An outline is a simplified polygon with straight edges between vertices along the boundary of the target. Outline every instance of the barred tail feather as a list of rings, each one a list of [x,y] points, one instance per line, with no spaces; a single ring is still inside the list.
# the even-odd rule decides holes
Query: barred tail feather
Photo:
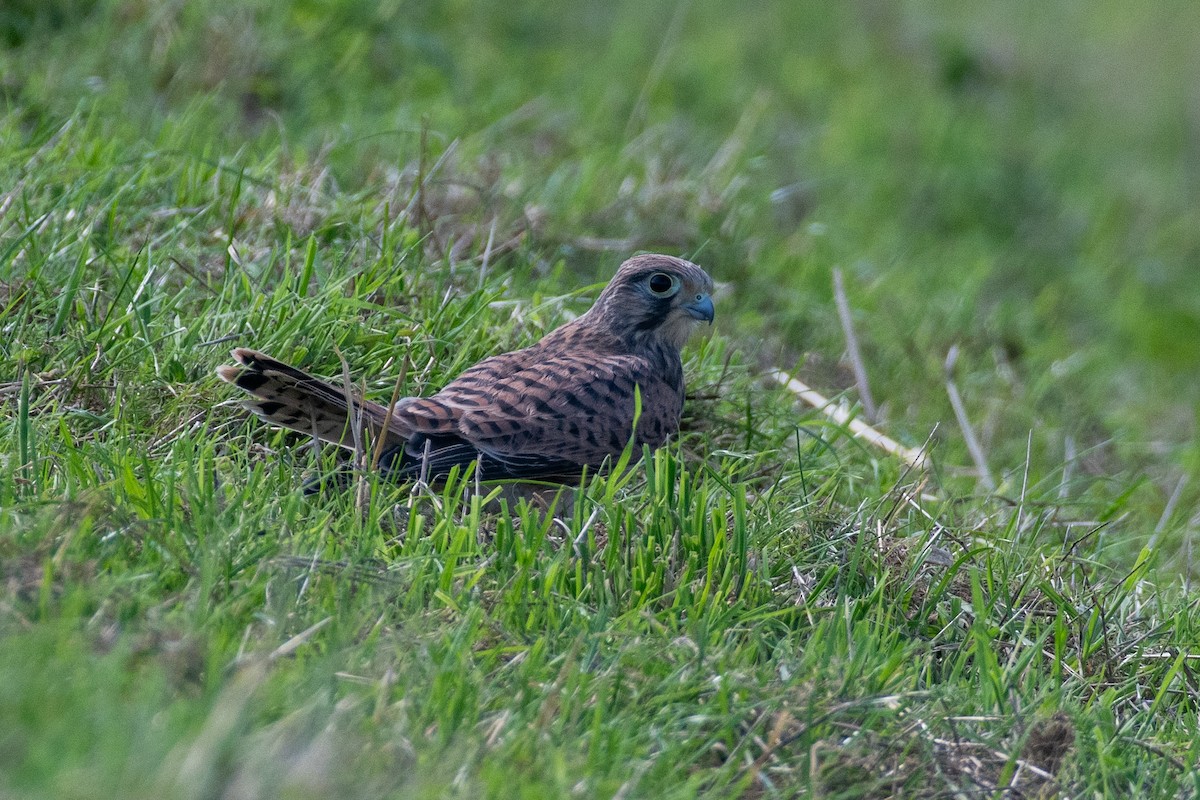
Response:
[[[238,364],[218,367],[217,374],[221,379],[234,385],[252,396],[241,404],[267,423],[315,436],[321,440],[351,449],[355,444],[349,417],[345,390],[259,352],[244,348],[236,348],[231,353]],[[384,406],[369,401],[355,400],[355,410],[375,437],[384,429],[387,411]],[[388,421],[386,436],[388,444],[402,445],[408,436],[393,419]]]

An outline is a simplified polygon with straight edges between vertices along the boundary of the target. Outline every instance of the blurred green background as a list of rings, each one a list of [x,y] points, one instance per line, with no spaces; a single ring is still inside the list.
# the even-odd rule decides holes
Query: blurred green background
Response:
[[[842,268],[872,384],[889,430],[919,445],[938,422],[947,472],[969,464],[944,391],[944,357],[958,344],[957,379],[1002,490],[1016,495],[1028,455],[1035,481],[1072,476],[1083,493],[1121,493],[1133,485],[1150,520],[1200,460],[1194,444],[1200,380],[1200,4],[1183,0],[1130,4],[1111,0],[970,4],[928,1],[599,3],[499,2],[152,2],[148,0],[9,0],[0,11],[0,71],[8,147],[36,147],[82,109],[91,135],[117,143],[128,158],[218,159],[234,168],[273,154],[346,193],[385,193],[403,171],[439,165],[447,190],[441,210],[476,225],[466,246],[481,252],[487,230],[524,235],[503,262],[517,275],[541,276],[563,290],[603,277],[630,250],[661,249],[694,257],[728,285],[719,320],[762,365],[796,369],[826,393],[852,388],[830,286],[833,267]],[[1185,481],[1179,509],[1194,508],[1199,487]],[[336,238],[336,224],[317,220],[312,226]],[[279,236],[307,231],[283,219]]]
[[[0,0],[0,760],[0,795],[18,797],[705,797],[1196,797],[1199,609],[1192,587],[1200,469],[1200,2],[1103,0],[595,3],[321,0]],[[689,401],[682,440],[627,474],[594,482],[563,521],[527,507],[498,516],[411,488],[372,483],[372,495],[302,496],[299,481],[333,461],[246,417],[212,372],[229,346],[255,345],[328,377],[342,361],[373,399],[437,388],[483,355],[524,345],[584,306],[620,261],[636,250],[662,250],[696,259],[720,281],[715,335],[686,349]],[[831,279],[840,268],[884,432],[917,447],[937,430],[934,473],[915,472],[765,384],[759,370],[784,367],[828,395],[857,396]],[[997,485],[980,482],[948,398],[945,360],[957,349],[954,378]]]

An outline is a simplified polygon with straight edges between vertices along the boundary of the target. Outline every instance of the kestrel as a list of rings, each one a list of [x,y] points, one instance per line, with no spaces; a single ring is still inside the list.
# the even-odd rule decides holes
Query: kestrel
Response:
[[[432,396],[402,398],[390,409],[375,402],[355,400],[353,414],[348,411],[347,391],[256,351],[239,347],[231,352],[238,364],[218,367],[218,376],[253,396],[243,406],[269,423],[353,449],[352,415],[375,437],[384,437],[378,466],[390,478],[403,481],[425,476],[430,482],[445,478],[452,468],[476,464],[480,480],[539,480],[570,483],[615,461],[632,439],[636,454],[644,446],[661,447],[678,429],[685,397],[680,349],[700,322],[713,322],[712,279],[702,268],[679,258],[655,254],[635,256],[624,263],[590,309],[580,317],[550,332],[533,346],[483,359]],[[637,396],[642,408],[634,430]]]

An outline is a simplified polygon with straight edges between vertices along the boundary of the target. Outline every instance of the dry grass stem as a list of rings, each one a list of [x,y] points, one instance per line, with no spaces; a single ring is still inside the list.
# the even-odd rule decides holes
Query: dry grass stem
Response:
[[[333,347],[341,365],[343,381],[343,388],[348,410],[347,415],[351,429],[353,447],[352,466],[358,477],[355,486],[355,495],[356,507],[364,513],[369,499],[369,487],[365,471],[366,461],[366,452],[363,440],[363,422],[361,406],[355,400],[352,389],[352,379],[348,364],[336,342]]]
[[[836,305],[846,341],[847,349],[854,373],[856,384],[867,420],[871,423],[878,422],[878,410],[870,390],[865,364],[854,327],[850,308],[846,293],[841,269],[835,267],[832,272],[834,293]]]
[[[989,492],[995,491],[996,485],[981,445],[967,416],[964,403],[953,378],[953,371],[958,355],[957,346],[952,346],[949,352],[945,364],[947,393],[958,423],[962,432],[969,452],[978,472],[980,481]]]

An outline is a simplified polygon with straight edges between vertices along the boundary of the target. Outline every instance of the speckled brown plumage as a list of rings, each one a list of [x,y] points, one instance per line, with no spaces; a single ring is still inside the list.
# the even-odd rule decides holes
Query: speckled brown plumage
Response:
[[[621,453],[632,437],[636,448],[660,446],[677,431],[685,395],[680,349],[699,322],[713,320],[712,279],[693,263],[663,255],[642,255],[625,262],[587,314],[555,330],[531,347],[483,359],[431,397],[401,399],[390,412],[378,403],[355,401],[355,410],[373,436],[386,436],[380,467],[399,480],[415,478],[423,470],[433,479],[477,461],[481,479],[576,480],[585,469],[598,470]],[[238,347],[232,353],[238,364],[218,368],[219,376],[253,396],[243,404],[267,422],[309,434],[344,447],[354,446],[344,390],[255,351]],[[641,413],[634,436],[635,396],[641,397]]]

